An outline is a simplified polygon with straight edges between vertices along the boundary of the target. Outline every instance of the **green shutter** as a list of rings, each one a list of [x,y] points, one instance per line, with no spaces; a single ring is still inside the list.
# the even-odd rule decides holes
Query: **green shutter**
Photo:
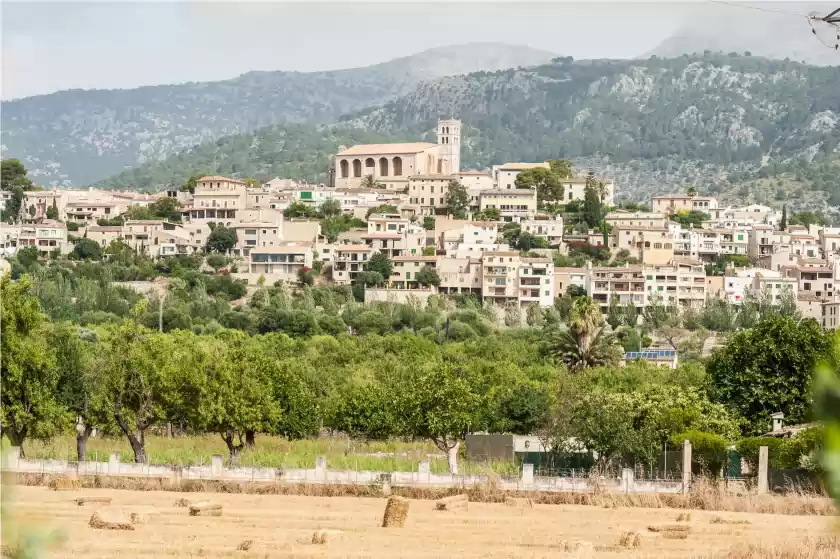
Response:
[[[303,191],[305,192],[300,192],[300,198],[303,199],[308,200],[312,200],[312,192],[307,192]]]

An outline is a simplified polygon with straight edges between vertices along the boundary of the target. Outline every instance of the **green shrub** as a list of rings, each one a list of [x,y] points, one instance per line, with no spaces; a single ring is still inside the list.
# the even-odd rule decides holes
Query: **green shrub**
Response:
[[[752,471],[757,471],[758,464],[759,448],[762,446],[768,446],[769,461],[771,466],[777,461],[780,455],[780,449],[784,440],[771,437],[750,437],[739,440],[736,444],[736,450],[746,462]]]
[[[702,469],[706,471],[713,476],[718,476],[722,471],[723,467],[726,462],[726,454],[729,443],[725,438],[719,435],[695,430],[692,430],[676,434],[671,437],[671,444],[679,448],[685,440],[690,440],[692,447],[692,461],[700,464]]]

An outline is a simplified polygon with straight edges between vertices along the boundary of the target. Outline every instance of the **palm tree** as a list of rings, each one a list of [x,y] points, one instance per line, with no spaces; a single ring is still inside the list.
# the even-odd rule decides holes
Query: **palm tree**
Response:
[[[558,331],[551,343],[553,356],[566,364],[570,372],[575,373],[591,367],[615,365],[621,357],[621,349],[615,334],[606,332],[602,326],[590,337],[585,337],[571,329]]]
[[[614,335],[604,331],[604,322],[599,305],[589,297],[580,297],[575,302],[568,321],[568,330],[559,330],[550,342],[551,350],[555,358],[566,363],[571,372],[577,372],[589,367],[613,364],[617,362],[620,357],[620,351],[617,339]]]
[[[362,188],[382,188],[383,186],[381,183],[377,182],[372,174],[364,176],[361,181],[360,186]]]
[[[695,186],[690,186],[687,190],[687,195],[690,197],[694,197],[698,195],[698,192]]]

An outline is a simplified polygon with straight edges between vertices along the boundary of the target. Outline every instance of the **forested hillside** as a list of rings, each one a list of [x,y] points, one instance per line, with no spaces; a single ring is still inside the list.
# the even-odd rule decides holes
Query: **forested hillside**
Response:
[[[363,68],[316,72],[251,72],[227,81],[154,86],[127,90],[71,90],[2,103],[2,156],[23,160],[38,184],[82,187],[133,166],[160,159],[204,142],[211,142],[225,135],[250,132],[258,128],[284,122],[325,122],[333,120],[343,113],[385,101],[410,90],[421,80],[485,69],[492,70],[546,62],[553,56],[547,52],[525,47],[491,43],[477,43],[436,48],[411,56]]]
[[[735,195],[744,182],[774,176],[804,160],[817,165],[840,152],[840,67],[816,67],[788,61],[773,61],[757,57],[709,54],[703,56],[639,61],[574,61],[559,58],[555,63],[524,69],[477,73],[422,82],[413,91],[389,103],[345,116],[329,132],[341,141],[362,129],[395,139],[422,138],[434,141],[434,125],[438,117],[459,117],[464,123],[463,166],[482,168],[506,161],[537,161],[559,157],[571,157],[579,168],[593,167],[618,179],[622,195],[640,198],[655,192],[683,189],[687,184],[696,184],[703,190]],[[287,157],[273,152],[275,129],[224,141],[223,146],[207,145],[195,149],[180,163],[192,168],[177,169],[169,160],[163,165],[172,172],[162,172],[160,166],[150,165],[129,177],[123,176],[104,184],[145,187],[181,181],[195,168],[215,159],[243,161],[244,169],[218,169],[263,178],[289,166],[275,167],[266,175],[266,160]],[[802,189],[822,188],[839,197],[840,187],[828,172],[819,182],[802,174]],[[325,175],[302,170],[296,178],[317,179]],[[247,147],[251,141],[262,147],[260,155]],[[302,140],[299,148],[305,151],[308,140]]]

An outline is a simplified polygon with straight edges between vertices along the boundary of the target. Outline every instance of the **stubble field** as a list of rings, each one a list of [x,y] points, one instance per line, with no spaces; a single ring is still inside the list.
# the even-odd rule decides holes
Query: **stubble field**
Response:
[[[840,556],[840,548],[832,534],[837,532],[836,517],[794,516],[747,513],[559,505],[541,505],[519,508],[493,503],[470,503],[467,511],[436,511],[434,500],[412,500],[405,528],[381,528],[385,498],[321,497],[204,493],[151,492],[96,489],[55,492],[43,487],[5,487],[16,523],[31,528],[60,530],[66,540],[53,550],[53,556],[85,559],[123,557],[368,557],[377,558],[418,557],[714,557],[740,559],[764,557],[817,559]],[[93,530],[87,523],[96,510],[123,514],[142,513],[147,521],[132,531]],[[190,517],[187,510],[174,505],[177,499],[209,500],[224,506],[221,517]],[[330,528],[344,532],[326,545],[311,544],[313,531]],[[111,496],[111,505],[78,506],[73,499],[82,496]],[[652,532],[647,528],[677,524],[691,527],[686,537],[667,532]],[[640,534],[640,547],[627,549],[618,545],[626,531]],[[593,551],[572,553],[565,550],[562,542],[590,542]],[[244,540],[254,540],[249,551],[236,549]],[[676,522],[677,516],[689,512],[690,521]]]

